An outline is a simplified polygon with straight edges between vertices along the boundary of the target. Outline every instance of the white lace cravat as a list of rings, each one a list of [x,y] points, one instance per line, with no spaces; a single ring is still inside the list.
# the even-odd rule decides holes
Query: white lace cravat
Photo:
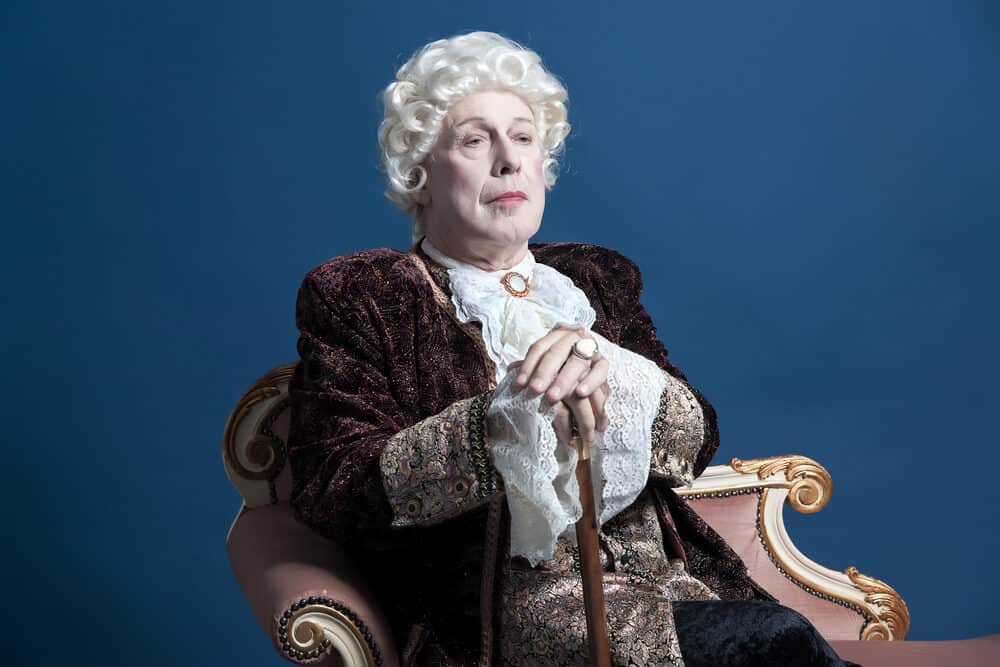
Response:
[[[509,363],[524,358],[530,345],[560,323],[581,325],[590,330],[596,315],[584,293],[575,286],[570,279],[547,265],[536,263],[530,251],[516,266],[507,269],[490,272],[446,256],[425,238],[421,247],[430,257],[448,269],[453,302],[458,318],[464,323],[473,320],[482,322],[484,339],[489,353],[496,366],[496,382],[501,380]],[[509,272],[515,272],[527,278],[529,290],[525,297],[516,297],[505,288],[501,281]]]
[[[511,554],[525,557],[533,564],[552,557],[557,537],[564,535],[575,541],[573,526],[582,514],[575,475],[576,453],[571,447],[559,447],[552,424],[557,405],[515,385],[516,372],[506,372],[510,363],[524,358],[530,345],[560,323],[579,324],[590,330],[596,316],[585,294],[567,277],[551,267],[535,262],[530,250],[522,261],[510,269],[489,272],[446,256],[425,238],[421,248],[434,260],[447,268],[456,313],[461,322],[480,321],[487,350],[496,367],[497,388],[486,414],[494,465],[504,480],[511,521]],[[606,404],[609,423],[606,433],[598,433],[591,447],[596,497],[601,525],[631,504],[645,486],[650,464],[650,431],[667,378],[658,365],[591,332],[609,363],[608,382],[611,392]],[[512,295],[500,281],[510,270],[527,277],[529,290],[523,298]]]

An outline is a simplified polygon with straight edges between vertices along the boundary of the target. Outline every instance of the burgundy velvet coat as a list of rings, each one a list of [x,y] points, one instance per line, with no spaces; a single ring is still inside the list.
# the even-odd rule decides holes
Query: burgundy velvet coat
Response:
[[[395,528],[379,459],[389,438],[471,397],[482,397],[484,405],[495,386],[495,370],[483,343],[478,323],[460,324],[451,303],[447,271],[428,257],[417,245],[408,252],[379,248],[334,258],[308,272],[299,291],[296,310],[300,360],[289,386],[291,413],[288,454],[294,482],[292,505],[299,519],[351,551],[388,615],[403,658],[421,664],[487,664],[495,653],[499,577],[508,552],[509,520],[500,483],[477,485],[457,514],[427,525]],[[695,477],[708,465],[719,444],[716,411],[671,362],[640,299],[642,280],[638,267],[622,254],[599,246],[571,243],[540,243],[529,246],[537,261],[566,274],[587,296],[597,315],[593,329],[613,342],[648,358],[686,385],[702,405],[705,426],[704,443],[694,462]],[[775,599],[751,580],[741,559],[663,480],[651,477],[667,553],[685,559],[689,571],[725,599]]]

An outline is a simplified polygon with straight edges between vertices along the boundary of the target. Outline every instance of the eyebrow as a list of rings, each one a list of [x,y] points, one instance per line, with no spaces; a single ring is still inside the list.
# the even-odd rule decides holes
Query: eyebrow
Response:
[[[475,121],[485,122],[485,118],[477,116],[467,118],[453,126],[456,128],[464,124]],[[523,117],[516,117],[512,120],[533,124],[533,120],[529,118]]]

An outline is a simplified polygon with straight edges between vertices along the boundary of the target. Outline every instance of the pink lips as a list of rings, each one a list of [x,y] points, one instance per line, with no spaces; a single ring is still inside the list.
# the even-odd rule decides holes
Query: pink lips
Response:
[[[493,203],[502,203],[507,204],[521,202],[527,199],[525,193],[518,191],[507,191],[490,202]]]

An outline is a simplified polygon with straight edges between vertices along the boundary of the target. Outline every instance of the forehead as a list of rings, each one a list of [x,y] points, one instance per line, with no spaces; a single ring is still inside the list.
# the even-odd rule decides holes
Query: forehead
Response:
[[[517,95],[508,91],[485,91],[468,95],[462,98],[451,107],[446,117],[448,125],[454,128],[460,124],[464,127],[474,125],[478,122],[501,126],[507,126],[517,122],[533,122],[531,108]]]

